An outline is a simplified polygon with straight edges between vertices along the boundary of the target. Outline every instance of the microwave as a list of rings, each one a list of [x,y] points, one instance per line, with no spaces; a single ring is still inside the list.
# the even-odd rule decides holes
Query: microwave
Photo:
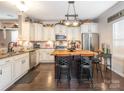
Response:
[[[57,35],[55,36],[56,40],[66,40],[67,39],[65,35]]]

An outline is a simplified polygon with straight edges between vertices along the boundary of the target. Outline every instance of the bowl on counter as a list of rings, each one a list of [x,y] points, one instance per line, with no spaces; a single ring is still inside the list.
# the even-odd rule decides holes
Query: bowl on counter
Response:
[[[69,51],[72,52],[76,49],[74,48],[68,48]]]

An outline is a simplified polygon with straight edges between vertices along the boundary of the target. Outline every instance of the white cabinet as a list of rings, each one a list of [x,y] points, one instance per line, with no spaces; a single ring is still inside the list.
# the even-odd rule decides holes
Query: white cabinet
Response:
[[[42,34],[43,30],[43,25],[42,24],[34,23],[33,22],[34,26],[35,38],[34,42],[35,41],[42,41],[42,40],[43,34],[42,36],[43,32]]]
[[[30,23],[28,22],[23,22],[22,27],[22,38],[20,39],[24,40],[29,41],[30,37]]]
[[[43,27],[43,41],[48,41],[49,40],[54,41],[55,39],[54,27]]]
[[[43,25],[42,24],[38,24],[38,34],[37,38],[38,36],[38,41],[42,41],[43,37]]]
[[[53,63],[54,61],[54,56],[50,54],[55,50],[53,49],[41,49],[40,52],[40,62],[43,63]]]
[[[81,34],[80,27],[73,27],[72,34],[72,40],[77,40],[81,41]]]
[[[7,64],[0,66],[0,90],[4,90],[5,87],[11,82],[12,76],[12,70],[11,66],[12,68],[11,63],[7,63]]]
[[[22,40],[33,41],[42,41],[43,33],[43,25],[42,24],[34,23],[27,22],[23,22],[22,27]]]
[[[37,66],[40,62],[40,49],[38,50],[36,50],[36,64]]]
[[[56,24],[58,25],[55,25],[54,32],[55,30],[55,34],[60,35],[66,35],[67,34],[67,30],[68,30],[66,26],[60,24]]]
[[[28,72],[29,68],[29,53],[25,53],[25,54],[15,56],[7,58],[0,60],[0,90],[4,90],[14,83],[19,79],[27,72]]]
[[[19,55],[15,58],[13,66],[13,79],[15,79],[19,77],[23,74],[29,70],[29,54],[22,54],[24,55]]]
[[[21,74],[22,69],[21,66],[21,59],[16,59],[15,61],[14,59],[13,70],[13,80],[14,80],[20,76]]]
[[[43,25],[42,24],[34,23],[34,27],[35,35],[35,40],[33,41],[42,41],[43,35]]]
[[[30,27],[31,25],[30,29],[31,27],[30,34],[30,39],[31,41],[35,41],[35,24],[33,23],[31,23]]]
[[[29,56],[23,56],[25,57],[21,58],[21,70],[22,70],[21,74],[22,74],[29,70]]]
[[[81,40],[81,34],[80,27],[68,27],[67,32],[67,40]]]
[[[81,33],[98,33],[97,24],[98,23],[85,23],[81,25]]]

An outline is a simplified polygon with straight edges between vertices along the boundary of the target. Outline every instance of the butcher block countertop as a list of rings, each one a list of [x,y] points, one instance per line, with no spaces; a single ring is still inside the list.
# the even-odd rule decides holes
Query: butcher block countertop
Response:
[[[56,50],[52,52],[51,55],[60,56],[72,55],[76,55],[87,56],[94,56],[98,53],[92,51],[86,50],[75,50],[72,52],[68,50]]]

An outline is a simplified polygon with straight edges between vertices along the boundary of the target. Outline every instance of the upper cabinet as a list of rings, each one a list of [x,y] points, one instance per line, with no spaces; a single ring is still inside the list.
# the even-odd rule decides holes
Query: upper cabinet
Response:
[[[43,41],[48,41],[49,40],[54,41],[55,40],[55,36],[54,27],[43,27]]]
[[[42,24],[34,23],[33,22],[34,26],[34,31],[35,35],[34,33],[35,40],[33,41],[43,41],[43,25]]]
[[[43,35],[43,25],[42,24],[34,23],[27,22],[23,22],[22,27],[22,40],[33,41],[42,41]]]
[[[23,22],[22,27],[22,37],[21,35],[22,40],[26,40],[29,41],[30,39],[30,34],[29,36],[30,32],[30,23],[28,22]]]
[[[59,24],[57,24],[57,26],[56,24],[54,28],[55,34],[60,35],[58,34],[63,35],[67,35],[67,30],[68,30],[66,26]]]
[[[67,35],[67,40],[81,40],[81,34],[80,27],[67,27],[67,31],[66,29]]]
[[[81,25],[81,33],[98,33],[97,23],[85,23]]]
[[[68,27],[63,25],[57,24],[54,29],[55,30],[55,34],[60,35],[66,35],[67,36],[67,40],[81,40],[81,32],[80,27]]]
[[[80,42],[81,38],[81,34],[80,27],[73,27],[72,34],[72,40],[79,40]]]

